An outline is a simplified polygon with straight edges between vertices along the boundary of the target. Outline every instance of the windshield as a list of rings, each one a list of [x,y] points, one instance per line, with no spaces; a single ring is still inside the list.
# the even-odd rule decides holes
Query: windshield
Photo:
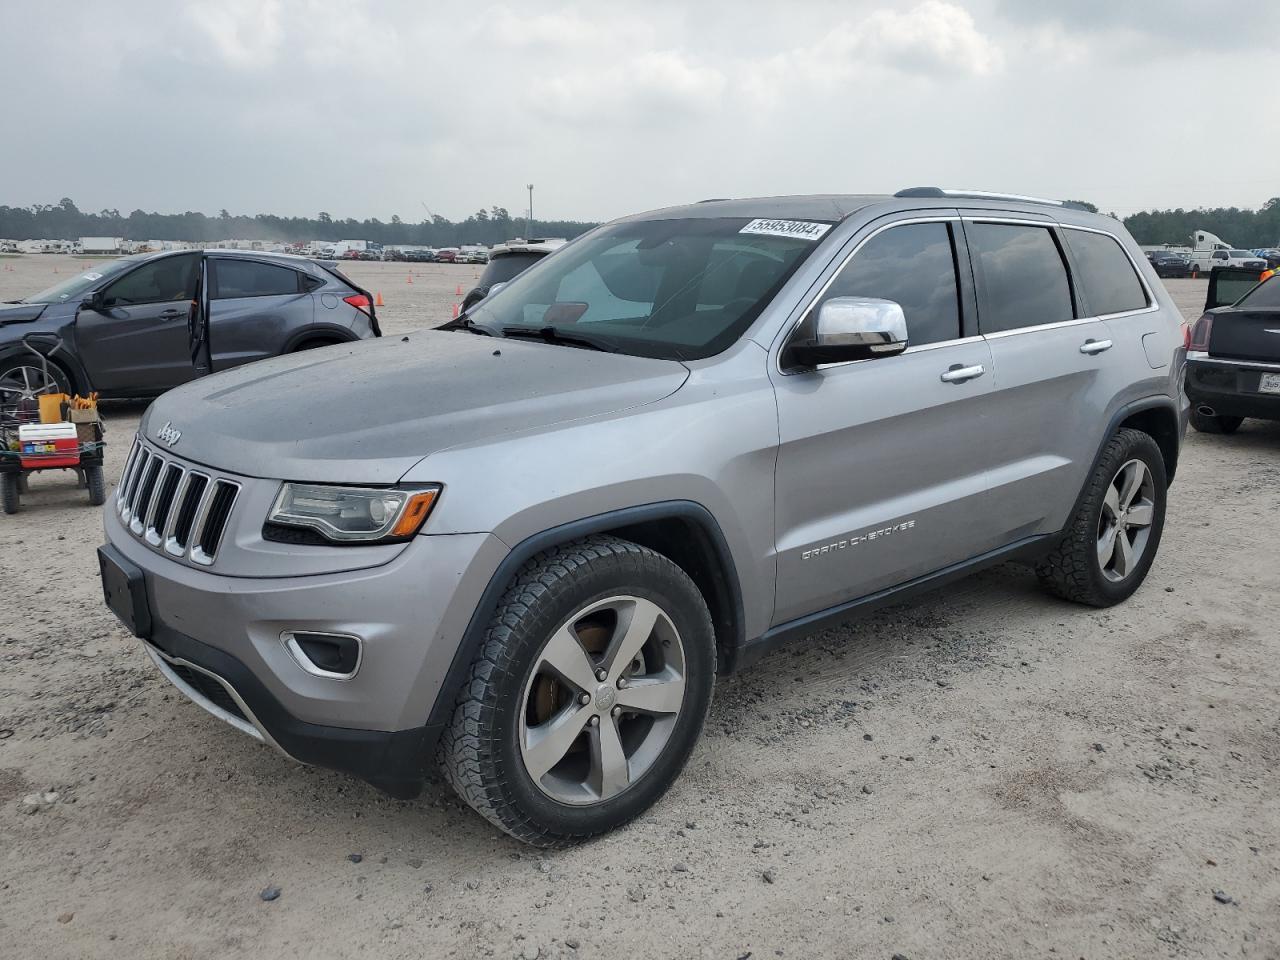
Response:
[[[1249,259],[1254,258],[1254,255],[1248,251],[1242,250],[1231,250],[1229,255],[1233,258],[1238,258]]]
[[[1249,309],[1271,309],[1280,308],[1280,285],[1277,281],[1277,276],[1273,276],[1254,287],[1234,305],[1247,307]]]
[[[87,271],[31,296],[25,298],[23,302],[48,304],[64,302],[82,296],[101,285],[101,281],[119,274],[139,263],[134,259],[124,258],[97,265]]]
[[[568,339],[577,337],[609,350],[668,359],[700,359],[723,351],[740,336],[829,229],[829,223],[719,218],[635,221],[606,225],[559,252],[548,262],[522,275],[474,308],[469,317],[475,326],[495,335],[549,330]]]

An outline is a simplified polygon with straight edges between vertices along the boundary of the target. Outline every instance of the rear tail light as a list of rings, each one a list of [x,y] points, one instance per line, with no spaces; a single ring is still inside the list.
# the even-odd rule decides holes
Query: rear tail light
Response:
[[[1189,330],[1186,346],[1189,351],[1208,352],[1213,320],[1212,315],[1206,314],[1201,316]]]
[[[344,298],[344,302],[372,317],[372,304],[368,296],[361,294],[355,294]]]

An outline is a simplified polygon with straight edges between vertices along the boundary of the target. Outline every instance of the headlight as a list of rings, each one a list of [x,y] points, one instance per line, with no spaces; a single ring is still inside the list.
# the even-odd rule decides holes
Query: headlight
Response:
[[[415,535],[432,509],[441,489],[438,485],[413,489],[370,488],[284,483],[268,517],[269,524],[312,529],[327,539],[338,542],[369,542],[401,540]]]

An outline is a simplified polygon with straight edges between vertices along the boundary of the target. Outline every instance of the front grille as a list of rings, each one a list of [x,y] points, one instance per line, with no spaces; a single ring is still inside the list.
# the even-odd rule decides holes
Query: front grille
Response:
[[[116,494],[116,507],[122,521],[134,535],[171,556],[207,566],[213,563],[229,523],[240,489],[238,481],[208,475],[162,455],[137,439],[129,454]]]
[[[234,699],[220,683],[202,672],[180,664],[168,663],[169,668],[185,683],[192,688],[202,697],[238,719],[249,721]]]

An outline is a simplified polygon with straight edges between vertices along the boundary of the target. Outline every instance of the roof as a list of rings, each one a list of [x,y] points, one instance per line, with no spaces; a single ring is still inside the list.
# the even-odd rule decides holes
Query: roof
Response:
[[[701,219],[741,217],[830,221],[838,221],[869,205],[891,199],[888,195],[853,195],[827,194],[730,199],[711,199],[696,203],[670,207],[622,218],[628,220],[671,219],[682,218]]]

